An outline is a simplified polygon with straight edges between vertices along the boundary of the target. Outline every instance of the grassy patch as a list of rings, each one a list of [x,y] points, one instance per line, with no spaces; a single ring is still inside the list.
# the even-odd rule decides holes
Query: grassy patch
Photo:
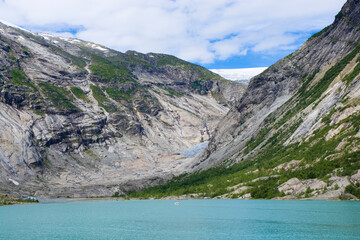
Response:
[[[304,159],[307,163],[311,163],[318,159],[323,159],[327,156],[337,153],[335,149],[342,140],[346,137],[350,137],[354,135],[359,131],[360,125],[359,113],[350,116],[334,126],[327,125],[320,129],[314,132],[313,136],[308,141],[301,143],[296,143],[286,146],[281,143],[283,139],[280,134],[275,134],[267,141],[266,145],[263,149],[253,160],[257,162],[257,167],[264,168],[272,168],[284,162],[288,162],[295,159],[299,160]],[[325,138],[329,130],[339,127],[343,123],[351,123],[351,126],[345,132],[341,132],[335,137],[327,141],[326,142]],[[331,169],[326,170],[326,166],[325,162],[323,171],[320,164],[316,171],[315,177],[322,177],[337,167],[332,164]],[[310,177],[312,173],[305,172],[298,177],[305,179]],[[348,155],[349,159],[352,155]]]
[[[113,82],[134,82],[135,77],[131,72],[131,71],[124,66],[119,64],[114,64],[110,61],[104,58],[97,56],[93,56],[92,63],[90,66],[90,69],[95,77],[99,79],[99,81],[100,81],[108,83]]]
[[[339,11],[337,15],[335,17],[336,20],[339,20],[345,15],[341,12],[343,11]]]
[[[313,102],[321,96],[323,92],[327,89],[330,84],[339,74],[345,67],[360,51],[360,45],[358,45],[355,49],[336,64],[327,71],[322,79],[303,96],[307,99],[306,104],[308,105]]]
[[[27,76],[23,71],[22,69],[16,68],[12,70],[9,73],[11,77],[11,82],[16,85],[21,85],[26,86],[30,88],[34,91],[38,91],[35,85],[30,81],[29,81]]]
[[[107,104],[109,101],[109,100],[99,86],[93,85],[90,86],[90,87],[92,91],[93,96],[97,101],[99,106],[103,107],[107,112],[115,112],[116,110],[116,109],[112,107],[107,105]]]
[[[71,87],[70,88],[71,92],[79,99],[80,99],[86,102],[90,102],[83,90],[79,87],[73,86]]]
[[[134,90],[135,89],[132,89],[128,91],[123,91],[119,89],[114,87],[109,87],[111,88],[106,88],[106,93],[113,99],[117,101],[123,100],[127,101],[131,101],[132,99],[132,95],[131,95]]]
[[[63,88],[46,83],[38,83],[41,88],[45,96],[49,98],[54,106],[55,107],[60,110],[67,111],[77,111],[78,109],[71,101],[72,97],[70,93],[71,92],[69,92]]]

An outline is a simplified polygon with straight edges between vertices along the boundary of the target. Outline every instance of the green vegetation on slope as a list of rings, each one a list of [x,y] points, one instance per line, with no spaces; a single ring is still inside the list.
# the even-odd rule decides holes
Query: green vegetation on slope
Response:
[[[23,71],[22,69],[16,68],[12,70],[8,73],[10,74],[12,83],[16,85],[22,85],[26,86],[30,88],[34,91],[38,91],[35,85],[30,81],[29,81],[27,76]]]
[[[135,89],[132,89],[128,91],[123,91],[119,89],[114,87],[110,87],[105,89],[107,94],[113,99],[117,101],[123,100],[127,101],[131,101],[132,99],[132,95],[131,95],[134,90]]]
[[[131,72],[131,71],[124,66],[120,64],[115,64],[108,60],[102,57],[98,56],[93,56],[92,60],[92,64],[90,65],[90,69],[95,77],[100,81],[103,82],[107,83],[116,82],[134,82],[135,77]]]
[[[43,91],[44,95],[50,99],[54,107],[63,112],[72,112],[80,110],[71,102],[72,98],[71,93],[66,90],[63,88],[49,84],[50,83],[39,83],[39,85]]]
[[[90,86],[90,87],[92,91],[93,96],[97,101],[99,106],[103,107],[107,112],[114,112],[118,110],[114,107],[108,104],[109,102],[109,100],[99,86],[93,85]]]
[[[215,197],[232,191],[226,188],[242,183],[246,186],[253,187],[246,192],[250,192],[253,198],[271,198],[284,195],[278,191],[277,187],[291,178],[296,177],[301,180],[317,178],[327,181],[331,173],[335,172],[340,176],[348,176],[354,174],[356,170],[360,168],[360,151],[349,153],[339,150],[334,150],[345,137],[353,144],[359,144],[359,140],[352,136],[359,131],[360,125],[360,114],[350,116],[333,127],[335,128],[344,123],[352,123],[351,127],[342,131],[335,137],[325,142],[325,137],[331,128],[329,125],[318,131],[309,140],[302,144],[296,143],[287,146],[269,141],[268,144],[260,154],[254,158],[245,160],[239,163],[229,166],[223,165],[202,172],[176,178],[170,181],[165,185],[146,189],[138,193],[131,193],[129,197],[137,197],[146,198],[153,197],[160,198],[170,195],[201,194],[198,196]],[[294,159],[302,161],[299,168],[294,171],[274,171],[273,168],[285,162],[289,162]],[[278,177],[252,182],[251,181],[257,178],[267,176],[275,176],[278,175]],[[255,172],[256,168],[260,171]],[[335,156],[330,159],[329,156]]]
[[[189,79],[189,75],[194,80],[189,83],[190,87],[198,92],[204,93],[208,92],[212,85],[209,81],[222,81],[223,79],[219,76],[200,66],[186,62],[171,55],[150,53],[147,55],[130,51],[125,54],[117,54],[117,55],[105,58],[98,56],[93,56],[90,68],[96,78],[101,82],[111,83],[111,89],[107,92],[111,98],[116,97],[116,95],[126,97],[123,92],[121,95],[116,89],[117,87],[121,88],[120,83],[130,82],[135,81],[136,77],[130,72],[139,69],[143,72],[165,74],[171,78],[173,77],[177,78],[179,75]],[[184,93],[165,86],[158,86],[168,92],[167,96],[174,97],[180,97],[184,95]],[[143,86],[138,85],[137,88],[142,88]]]
[[[71,88],[70,86],[70,89],[72,92],[77,98],[82,100],[86,102],[89,102],[89,100],[84,92],[81,88],[76,86],[72,86]]]
[[[311,76],[308,81],[304,83],[304,84],[299,91],[300,100],[299,102],[303,108],[309,105],[320,98],[324,91],[328,88],[331,83],[340,73],[345,67],[360,51],[360,46],[359,44],[356,48],[341,60],[327,71],[317,84],[313,86],[309,89],[307,89],[309,85],[311,82]]]

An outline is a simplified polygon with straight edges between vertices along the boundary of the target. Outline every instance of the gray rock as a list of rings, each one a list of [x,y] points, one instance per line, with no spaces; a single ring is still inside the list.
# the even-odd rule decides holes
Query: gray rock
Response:
[[[278,187],[279,192],[283,192],[286,194],[294,195],[295,196],[306,192],[309,187],[312,191],[315,190],[320,190],[324,188],[326,188],[327,184],[326,183],[322,181],[317,179],[313,179],[301,181],[300,180],[296,178],[291,178],[293,179],[290,179],[286,182],[282,184]]]

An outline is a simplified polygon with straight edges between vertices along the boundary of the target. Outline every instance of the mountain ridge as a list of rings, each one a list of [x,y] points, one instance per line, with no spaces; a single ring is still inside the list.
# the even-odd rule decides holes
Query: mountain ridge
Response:
[[[0,23],[0,89],[0,124],[3,128],[0,132],[0,172],[0,189],[3,193],[16,195],[27,194],[50,197],[83,196],[110,196],[116,192],[135,190],[164,181],[182,172],[191,159],[178,155],[180,151],[209,139],[216,124],[244,89],[243,85],[231,82],[197,65],[191,64],[169,55],[152,53],[143,54],[132,51],[121,53],[100,45],[80,40],[56,37],[46,34],[36,34],[6,25]],[[14,180],[20,184],[16,186],[10,179]]]

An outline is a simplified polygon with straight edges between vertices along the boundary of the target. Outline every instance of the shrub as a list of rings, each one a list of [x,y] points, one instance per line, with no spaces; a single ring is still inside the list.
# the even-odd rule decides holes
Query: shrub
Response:
[[[349,193],[355,196],[359,199],[360,199],[360,183],[355,183],[357,184],[351,184],[346,187],[345,190],[346,193]]]
[[[252,188],[250,191],[252,197],[256,199],[270,199],[281,195],[277,188],[278,184],[276,179],[268,179],[270,180],[262,181],[261,180],[261,184],[256,187]]]

